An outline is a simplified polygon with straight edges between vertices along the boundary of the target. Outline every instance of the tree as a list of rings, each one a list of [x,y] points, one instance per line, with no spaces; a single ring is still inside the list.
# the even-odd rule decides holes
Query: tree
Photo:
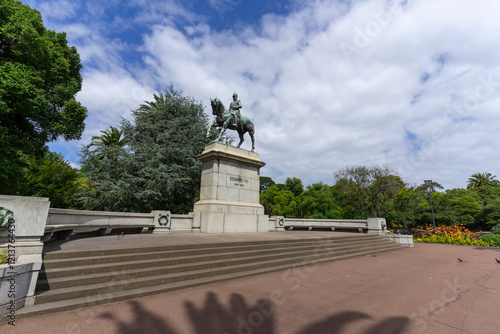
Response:
[[[269,177],[261,176],[260,179],[260,192],[261,194],[268,190],[270,186],[277,184]]]
[[[496,225],[500,223],[500,187],[492,187],[486,186],[484,187],[479,187],[472,190],[482,199],[483,205],[479,217],[477,225],[479,229],[487,230]]]
[[[42,157],[31,157],[30,167],[26,178],[24,187],[20,194],[26,196],[49,197],[51,203],[51,207],[60,208],[74,208],[75,206],[73,199],[78,186],[78,179],[79,177],[77,169],[71,167],[69,163],[65,161],[61,154],[52,153],[47,149]]]
[[[483,206],[480,215],[480,227],[484,229],[490,229],[495,226],[500,224],[500,198],[496,198]]]
[[[424,190],[413,186],[407,185],[399,191],[397,198],[399,202],[399,206],[396,202],[394,210],[388,212],[383,216],[386,218],[388,226],[396,228],[409,227],[414,227],[424,225],[429,221],[432,224],[429,201],[426,199]],[[422,214],[426,217],[422,220]],[[421,222],[425,220],[425,224]]]
[[[336,180],[335,186],[341,195],[343,206],[346,206],[359,215],[367,211],[371,217],[383,216],[387,213],[407,204],[407,198],[401,194],[406,185],[399,176],[395,175],[393,171],[387,166],[374,166],[372,167],[359,166],[347,167],[333,174]]]
[[[87,146],[82,151],[82,170],[89,179],[89,189],[81,191],[80,197],[85,207],[102,210],[141,212],[149,212],[156,209],[170,210],[175,213],[187,213],[192,210],[199,193],[201,176],[201,163],[194,157],[202,152],[209,140],[204,136],[207,131],[208,121],[201,104],[176,92],[171,85],[167,90],[153,97],[153,101],[147,102],[133,112],[134,123],[122,120],[122,129],[127,139],[127,144],[124,148],[118,145],[102,146],[98,155],[93,153]]]
[[[271,216],[277,215],[278,216],[283,216],[291,218],[298,217],[298,206],[297,199],[291,191],[284,189],[284,185],[280,184],[273,185],[265,192],[260,196],[260,202],[264,207],[267,214]]]
[[[445,188],[439,183],[434,181],[432,181],[429,186],[427,183],[424,182],[416,189],[422,191],[427,192],[429,191],[434,192],[436,188],[441,190]]]
[[[463,189],[453,189],[445,191],[445,193],[450,202],[451,206],[457,215],[457,220],[453,225],[462,224],[467,225],[471,227],[475,225],[478,216],[481,212],[482,208],[482,201],[478,194],[474,192]]]
[[[112,126],[108,129],[101,131],[102,135],[100,136],[93,136],[90,146],[96,146],[97,148],[115,146],[124,147],[128,141],[128,137],[122,137],[124,131]]]
[[[76,93],[81,90],[82,78],[80,74],[81,65],[79,56],[75,47],[68,47],[65,33],[58,33],[45,29],[40,13],[19,1],[5,0],[0,3],[0,140],[2,144],[0,150],[0,193],[9,194],[18,194],[22,186],[24,176],[29,167],[31,155],[43,156],[46,144],[62,136],[66,140],[80,139],[84,126],[87,109],[75,100]]]
[[[293,177],[291,178],[287,178],[285,182],[285,190],[291,191],[296,197],[300,195],[304,190],[304,187],[301,180],[299,178]]]
[[[471,175],[471,176],[468,180],[467,189],[469,190],[473,190],[478,188],[482,186],[485,186],[500,187],[500,181],[494,179],[496,176],[488,172],[484,172],[482,173],[478,172]]]
[[[302,217],[322,219],[338,219],[343,218],[344,213],[340,205],[338,204],[334,188],[320,182],[307,186],[305,191],[300,195],[299,204]]]

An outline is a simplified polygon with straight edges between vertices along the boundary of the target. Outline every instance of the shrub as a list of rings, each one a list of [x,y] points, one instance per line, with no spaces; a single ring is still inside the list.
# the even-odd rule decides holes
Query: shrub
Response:
[[[8,253],[9,252],[5,251],[1,253],[0,254],[0,265],[8,262]]]
[[[415,229],[414,237],[415,241],[433,243],[453,244],[460,245],[490,246],[495,246],[494,242],[482,240],[479,233],[472,232],[462,225],[455,226],[440,226],[435,228],[428,226],[423,229]]]
[[[500,234],[488,234],[490,235],[485,235],[481,236],[481,240],[486,242],[491,243],[492,242],[496,247],[500,247]]]
[[[500,234],[500,224],[498,224],[491,229],[491,233],[496,234],[496,235]]]

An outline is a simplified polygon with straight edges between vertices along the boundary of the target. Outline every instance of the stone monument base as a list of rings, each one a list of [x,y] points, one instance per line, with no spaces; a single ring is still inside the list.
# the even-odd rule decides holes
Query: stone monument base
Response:
[[[194,206],[194,227],[199,224],[201,233],[227,233],[250,232],[269,232],[269,217],[264,214],[264,207],[259,203],[260,185],[259,169],[265,165],[258,157],[256,153],[218,143],[213,143],[205,147],[203,153],[196,158],[203,162],[200,195],[200,200]]]
[[[250,203],[246,203],[226,201],[198,201],[195,206],[195,217],[194,215],[195,224],[199,221],[200,233],[228,233],[251,232],[269,232],[268,216],[263,213],[263,208]]]

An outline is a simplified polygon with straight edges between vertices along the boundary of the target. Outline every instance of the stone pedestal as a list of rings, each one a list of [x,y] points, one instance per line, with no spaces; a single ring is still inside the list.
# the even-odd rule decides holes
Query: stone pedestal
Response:
[[[385,218],[369,218],[367,219],[368,227],[368,234],[383,234],[384,231],[386,226],[386,222]]]
[[[14,263],[0,265],[0,316],[8,314],[12,316],[16,310],[24,306],[30,306],[34,304],[35,298],[34,294],[39,272],[42,265],[42,252],[43,244],[40,239],[44,234],[50,205],[49,198],[10,196],[0,195],[0,206],[13,212],[13,222],[8,225],[7,229],[0,231],[0,252],[7,250],[10,258],[15,259]]]
[[[31,255],[35,254],[40,255],[42,252],[43,244],[40,239],[44,234],[50,205],[49,198],[0,195],[0,206],[12,210],[15,223],[7,230],[0,231],[0,252],[8,248],[8,243],[11,242],[15,248],[15,255],[16,261],[22,255]]]
[[[248,232],[269,232],[268,216],[264,214],[264,207],[259,203],[260,181],[259,169],[265,165],[258,157],[256,153],[218,143],[213,143],[205,147],[205,151],[196,158],[203,163],[200,194],[200,199],[194,206],[194,226],[199,224],[201,233],[225,233]]]

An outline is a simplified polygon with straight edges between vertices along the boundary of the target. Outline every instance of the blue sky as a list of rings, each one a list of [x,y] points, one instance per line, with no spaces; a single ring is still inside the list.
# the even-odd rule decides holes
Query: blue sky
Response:
[[[500,1],[482,0],[480,5],[469,0],[380,0],[340,1],[202,0],[192,1],[168,0],[22,0],[41,12],[46,28],[66,32],[69,44],[77,47],[82,60],[83,90],[76,96],[89,110],[85,132],[80,141],[50,143],[51,150],[62,153],[71,164],[78,165],[77,152],[102,130],[119,125],[121,117],[131,119],[131,111],[171,83],[184,94],[202,102],[208,115],[210,98],[219,97],[228,107],[233,91],[238,93],[243,105],[242,114],[251,118],[256,125],[256,151],[267,164],[260,173],[282,183],[287,177],[299,177],[306,185],[317,182],[334,183],[333,172],[350,165],[388,164],[407,182],[419,184],[425,179],[433,179],[447,188],[465,187],[468,177],[473,173],[487,171],[500,176],[500,46],[498,42]],[[243,148],[250,149],[250,140],[246,136]]]

